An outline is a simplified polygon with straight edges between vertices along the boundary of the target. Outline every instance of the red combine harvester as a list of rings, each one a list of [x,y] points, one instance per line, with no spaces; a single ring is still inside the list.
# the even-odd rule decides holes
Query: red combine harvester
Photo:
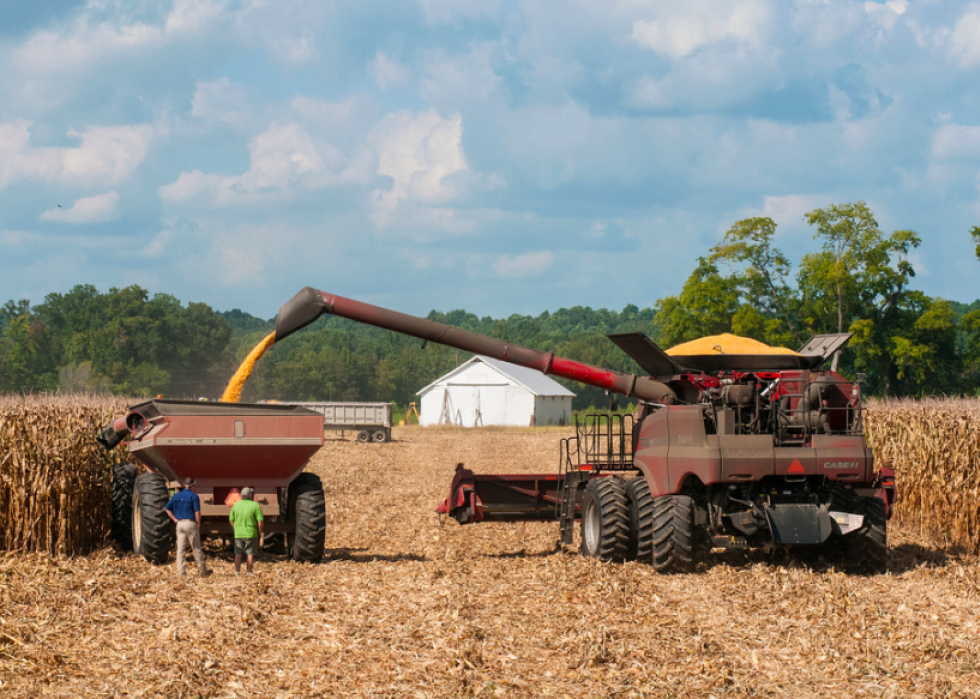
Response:
[[[267,534],[286,534],[288,554],[295,560],[318,561],[323,556],[325,536],[325,501],[320,478],[302,469],[324,442],[323,415],[291,405],[192,402],[156,399],[130,407],[128,413],[105,428],[96,439],[108,450],[124,441],[131,453],[147,470],[138,475],[134,464],[119,464],[114,469],[112,489],[112,533],[115,540],[153,563],[165,563],[174,540],[174,525],[163,509],[173,491],[192,476],[196,481],[194,489],[201,499],[201,534],[205,537],[230,537],[234,534],[227,517],[243,486],[251,487],[265,517],[264,529]]]
[[[327,313],[531,368],[638,399],[637,419],[606,420],[592,417],[574,438],[563,440],[558,474],[483,475],[458,466],[447,500],[437,509],[464,524],[482,521],[558,520],[562,544],[572,544],[575,520],[581,520],[582,554],[606,560],[637,558],[663,572],[688,572],[713,548],[742,548],[775,544],[840,550],[848,573],[879,573],[887,569],[886,525],[897,495],[891,468],[877,468],[863,433],[860,387],[836,373],[817,368],[851,338],[849,334],[814,336],[797,354],[669,356],[641,332],[609,335],[649,376],[626,375],[306,287],[279,310],[276,328],[277,342]]]

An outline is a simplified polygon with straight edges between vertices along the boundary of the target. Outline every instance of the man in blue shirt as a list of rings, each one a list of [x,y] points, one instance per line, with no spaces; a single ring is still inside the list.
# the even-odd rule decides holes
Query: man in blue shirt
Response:
[[[202,551],[199,527],[200,523],[200,499],[192,490],[195,482],[193,478],[187,478],[184,482],[184,487],[172,496],[165,508],[168,515],[176,524],[177,542],[177,566],[179,575],[186,576],[185,559],[187,545],[190,544],[201,576],[206,577],[212,572],[207,569]]]

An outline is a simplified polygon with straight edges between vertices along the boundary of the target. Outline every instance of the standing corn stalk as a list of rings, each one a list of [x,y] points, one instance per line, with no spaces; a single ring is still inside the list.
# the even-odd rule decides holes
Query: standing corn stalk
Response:
[[[874,451],[879,464],[890,461],[895,465],[901,499],[896,510],[896,521],[903,525],[917,528],[921,533],[944,540],[948,545],[962,548],[973,553],[980,553],[980,432],[975,428],[980,420],[980,402],[975,399],[927,399],[919,401],[905,400],[874,401],[870,404],[866,416],[868,440]]]
[[[118,412],[122,403],[114,399],[79,396],[53,396],[49,397],[0,397],[0,549],[48,552],[53,555],[70,555],[87,552],[102,543],[108,530],[112,463],[122,455],[104,452],[94,440],[94,435],[103,424]]]

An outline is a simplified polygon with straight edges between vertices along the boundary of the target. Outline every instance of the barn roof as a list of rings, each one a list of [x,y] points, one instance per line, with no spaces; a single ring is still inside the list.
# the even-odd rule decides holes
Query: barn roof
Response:
[[[459,374],[467,367],[476,362],[482,362],[508,378],[514,381],[536,396],[565,396],[574,397],[574,393],[544,374],[537,370],[508,363],[480,355],[476,355],[452,371],[446,374],[418,391],[420,395],[424,393],[434,386],[447,381],[455,375]]]

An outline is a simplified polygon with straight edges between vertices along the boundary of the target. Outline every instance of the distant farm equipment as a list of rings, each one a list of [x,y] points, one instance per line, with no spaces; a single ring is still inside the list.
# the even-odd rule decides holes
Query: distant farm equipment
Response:
[[[288,403],[319,413],[323,416],[325,430],[342,431],[354,431],[357,442],[391,442],[391,432],[393,407],[391,403],[324,402],[313,402],[292,402]]]

